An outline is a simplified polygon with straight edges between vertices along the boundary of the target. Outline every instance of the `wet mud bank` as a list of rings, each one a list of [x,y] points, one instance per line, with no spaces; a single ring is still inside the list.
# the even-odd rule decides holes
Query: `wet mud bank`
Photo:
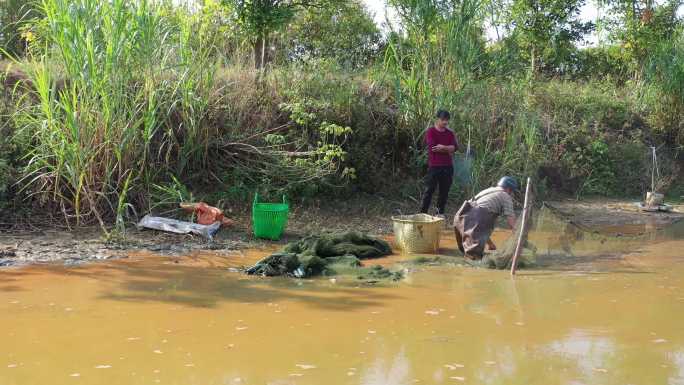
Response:
[[[246,242],[234,239],[219,239],[212,242],[208,242],[198,237],[182,237],[152,232],[131,231],[127,236],[125,241],[107,241],[103,239],[98,229],[91,228],[78,231],[40,231],[22,232],[16,231],[0,233],[0,268],[15,267],[37,264],[62,264],[67,266],[99,261],[124,259],[142,252],[147,252],[169,256],[177,256],[190,254],[201,251],[223,251],[228,252],[246,247]]]
[[[638,202],[618,200],[593,199],[582,201],[572,200],[550,201],[545,204],[550,207],[555,209],[573,223],[580,226],[597,230],[610,230],[621,226],[636,228],[642,227],[647,231],[663,228],[684,219],[684,204],[673,205],[673,211],[668,213],[664,212],[646,212],[639,209]]]
[[[370,197],[350,203],[348,207],[337,205],[293,207],[287,229],[282,239],[278,242],[263,241],[254,239],[250,228],[251,216],[248,211],[238,211],[231,214],[237,225],[221,230],[211,243],[199,237],[179,235],[153,231],[139,231],[133,227],[127,230],[124,241],[116,241],[108,242],[102,239],[102,232],[96,227],[78,229],[70,231],[42,227],[38,224],[27,224],[20,221],[17,225],[5,224],[0,229],[0,269],[10,267],[23,266],[35,264],[58,264],[75,265],[112,259],[123,259],[133,254],[145,253],[164,256],[177,259],[189,255],[204,254],[233,256],[235,250],[264,249],[273,251],[307,235],[326,230],[338,232],[354,230],[378,236],[388,234],[393,230],[389,218],[397,207],[408,210],[409,206],[405,206],[396,202],[388,203]]]
[[[197,256],[217,259],[234,257],[242,252],[263,257],[312,230],[311,223],[316,221],[306,220],[306,216],[295,213],[288,234],[279,242],[256,241],[251,237],[248,226],[222,230],[214,241],[208,242],[200,237],[175,235],[151,231],[129,230],[124,241],[108,242],[102,239],[101,232],[94,228],[71,231],[20,231],[0,232],[0,268],[15,267],[36,264],[53,264],[78,265],[89,262],[124,259],[146,255],[165,256],[175,264],[187,263],[195,265]],[[637,247],[640,241],[630,242],[631,238],[653,238],[684,218],[684,206],[676,206],[674,213],[647,213],[638,211],[633,202],[601,200],[581,201],[568,200],[564,201],[548,202],[550,206],[558,210],[567,217],[565,223],[554,223],[537,232],[535,242],[556,243],[555,248],[567,251],[577,242],[586,240],[602,245],[607,244],[622,252]],[[442,249],[434,256],[407,256],[395,255],[363,262],[363,267],[368,268],[378,265],[395,271],[410,270],[426,266],[444,265],[473,266],[473,262],[460,258],[450,230],[445,229],[442,238]],[[337,224],[329,229],[342,229],[341,223],[348,223],[353,228],[361,228],[370,234],[383,237],[392,242],[388,216],[371,212],[362,222],[345,220],[343,212],[338,219],[325,216],[320,222]],[[567,266],[579,263],[582,258],[568,254],[550,255],[547,249],[546,258],[538,266],[548,268],[557,263]],[[504,241],[510,233],[498,230],[494,236],[497,243]],[[260,258],[256,258],[232,269],[244,269]],[[596,233],[594,242],[587,233]],[[319,230],[326,227],[321,223]]]

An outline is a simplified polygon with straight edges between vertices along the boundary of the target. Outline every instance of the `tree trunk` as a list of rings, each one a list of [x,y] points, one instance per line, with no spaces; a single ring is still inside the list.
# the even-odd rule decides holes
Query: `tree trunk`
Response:
[[[530,70],[532,75],[536,75],[537,70],[536,69],[537,64],[536,61],[536,47],[533,46],[531,50],[531,66]]]
[[[268,36],[266,33],[262,33],[257,39],[254,44],[253,50],[254,56],[255,67],[258,71],[264,69],[268,61],[268,54],[267,50],[268,40]]]
[[[253,51],[254,49],[254,56],[255,68],[258,70],[262,68],[263,64],[263,55],[262,57],[264,50],[264,40],[262,36],[259,36],[256,40],[254,44]]]
[[[267,43],[266,34],[264,34],[262,35],[262,39],[261,50],[262,48],[261,55],[261,69],[263,70],[265,69],[266,61],[266,49]]]

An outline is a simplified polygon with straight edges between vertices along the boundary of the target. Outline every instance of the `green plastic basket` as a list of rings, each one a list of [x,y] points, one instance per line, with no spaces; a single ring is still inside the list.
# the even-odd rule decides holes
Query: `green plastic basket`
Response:
[[[273,240],[279,240],[281,237],[287,223],[289,212],[289,206],[284,195],[282,203],[260,203],[257,193],[254,199],[252,211],[253,229],[254,233],[257,238],[261,238]]]

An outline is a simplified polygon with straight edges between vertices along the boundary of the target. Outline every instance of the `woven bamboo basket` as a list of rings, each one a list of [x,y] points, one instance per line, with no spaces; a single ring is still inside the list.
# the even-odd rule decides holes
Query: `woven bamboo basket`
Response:
[[[434,253],[438,251],[439,247],[441,230],[445,219],[424,214],[416,214],[414,215],[405,215],[392,217],[396,246],[402,249],[403,253]]]

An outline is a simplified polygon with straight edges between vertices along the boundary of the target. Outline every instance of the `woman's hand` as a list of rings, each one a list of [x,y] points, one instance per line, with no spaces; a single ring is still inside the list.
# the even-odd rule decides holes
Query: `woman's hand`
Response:
[[[445,148],[446,146],[439,144],[436,145],[432,147],[432,149],[433,152],[445,152]]]

